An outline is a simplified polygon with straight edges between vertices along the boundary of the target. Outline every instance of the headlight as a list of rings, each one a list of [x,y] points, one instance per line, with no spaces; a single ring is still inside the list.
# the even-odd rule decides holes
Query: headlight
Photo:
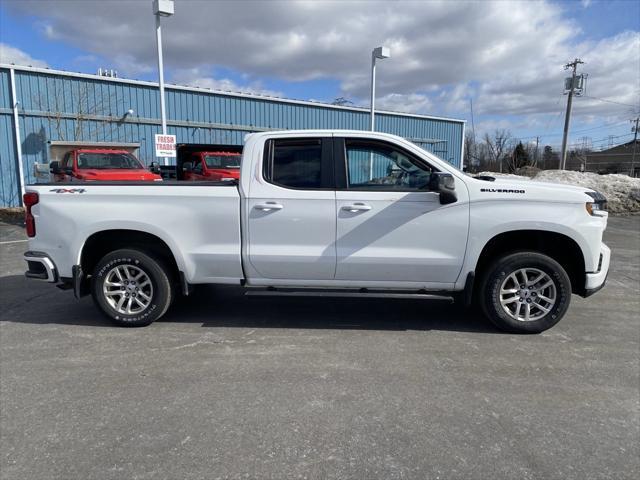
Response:
[[[588,213],[593,216],[604,216],[604,214],[607,210],[607,201],[605,196],[599,192],[595,191],[585,192],[588,195],[595,201],[591,202],[587,202],[585,206]]]

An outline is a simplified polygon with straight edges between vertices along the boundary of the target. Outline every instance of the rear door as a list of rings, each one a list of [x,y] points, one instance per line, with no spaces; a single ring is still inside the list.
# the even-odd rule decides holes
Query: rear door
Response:
[[[70,151],[65,154],[62,161],[60,165],[62,173],[58,175],[55,175],[55,181],[60,182],[68,182],[73,181],[73,176],[67,174],[67,168],[72,169],[73,172],[77,169],[74,165],[74,152]]]
[[[204,168],[205,168],[203,160],[200,154],[194,154],[192,157],[192,171],[185,175],[186,179],[191,180],[204,180]]]
[[[263,169],[259,179],[251,183],[251,191],[247,203],[248,227],[247,252],[249,261],[247,277],[251,279],[270,279],[320,281],[332,280],[335,274],[336,260],[335,238],[336,234],[334,167],[331,135],[322,136],[274,139],[267,140],[264,150]]]
[[[464,198],[452,205],[440,205],[439,194],[426,190],[430,176],[436,169],[417,156],[392,143],[353,138],[336,139],[336,157],[336,179],[339,188],[336,194],[337,238],[337,257],[336,280],[381,282],[389,286],[410,282],[434,287],[455,282],[461,269],[464,257],[468,230],[468,204]]]

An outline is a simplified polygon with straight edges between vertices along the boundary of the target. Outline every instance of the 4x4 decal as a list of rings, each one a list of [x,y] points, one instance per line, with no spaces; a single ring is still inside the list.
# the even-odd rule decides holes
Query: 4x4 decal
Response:
[[[86,192],[86,190],[82,188],[64,189],[66,188],[58,188],[56,189],[51,189],[50,192],[61,193],[70,193],[74,194],[76,193],[81,194]]]

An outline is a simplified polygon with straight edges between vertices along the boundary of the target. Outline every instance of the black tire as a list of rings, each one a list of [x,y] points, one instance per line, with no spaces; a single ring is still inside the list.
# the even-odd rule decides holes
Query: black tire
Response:
[[[540,253],[526,251],[509,254],[495,260],[482,279],[478,293],[478,300],[486,317],[495,325],[502,330],[514,333],[540,333],[552,327],[561,320],[567,311],[570,303],[572,289],[569,277],[561,265],[553,259]],[[536,298],[520,298],[525,295],[539,295],[543,293],[537,293],[536,287],[527,287],[514,293],[504,294],[513,296],[504,299],[519,298],[503,308],[501,302],[500,291],[504,282],[512,282],[506,278],[522,269],[529,269],[533,272],[539,271],[547,274],[553,285],[555,295],[555,303],[550,307],[550,303],[542,302],[542,306],[549,307],[547,313],[533,305],[528,308],[525,302],[535,302]],[[522,308],[530,309],[537,315],[542,315],[539,319],[525,320],[519,320],[511,316],[520,314]],[[518,285],[514,287],[519,289],[522,285]],[[533,288],[533,292],[527,290]],[[546,289],[544,293],[550,292]]]
[[[147,326],[164,315],[172,302],[174,294],[167,267],[159,260],[141,251],[132,249],[120,249],[105,255],[98,263],[93,272],[91,280],[91,289],[94,302],[103,313],[116,324],[127,327],[136,327]],[[140,293],[128,278],[121,283],[128,283],[125,287],[112,287],[113,282],[105,287],[105,283],[109,277],[113,280],[115,275],[120,271],[120,277],[124,278],[123,270],[132,276],[142,271],[144,275],[140,278],[144,281],[143,294],[150,299],[143,299]],[[126,307],[126,303],[138,302],[131,297],[137,296],[147,306],[143,308],[140,304],[134,303],[130,313],[118,311],[117,306],[123,296],[118,296],[120,288],[125,289],[127,295],[121,308]],[[104,289],[111,289],[107,294]],[[114,271],[118,267],[118,272]]]

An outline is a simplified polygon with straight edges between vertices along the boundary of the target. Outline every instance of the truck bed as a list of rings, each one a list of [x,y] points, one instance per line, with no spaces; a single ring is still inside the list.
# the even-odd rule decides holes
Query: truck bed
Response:
[[[240,196],[235,182],[191,182],[169,181],[162,182],[86,182],[39,184],[27,186],[26,191],[39,193],[39,201],[32,209],[36,222],[36,236],[31,240],[30,250],[47,252],[58,266],[60,277],[72,277],[72,265],[79,265],[84,243],[93,235],[106,230],[129,230],[147,232],[159,238],[175,253],[178,266],[190,283],[239,283],[242,277],[240,223]],[[38,231],[47,233],[39,237]]]

